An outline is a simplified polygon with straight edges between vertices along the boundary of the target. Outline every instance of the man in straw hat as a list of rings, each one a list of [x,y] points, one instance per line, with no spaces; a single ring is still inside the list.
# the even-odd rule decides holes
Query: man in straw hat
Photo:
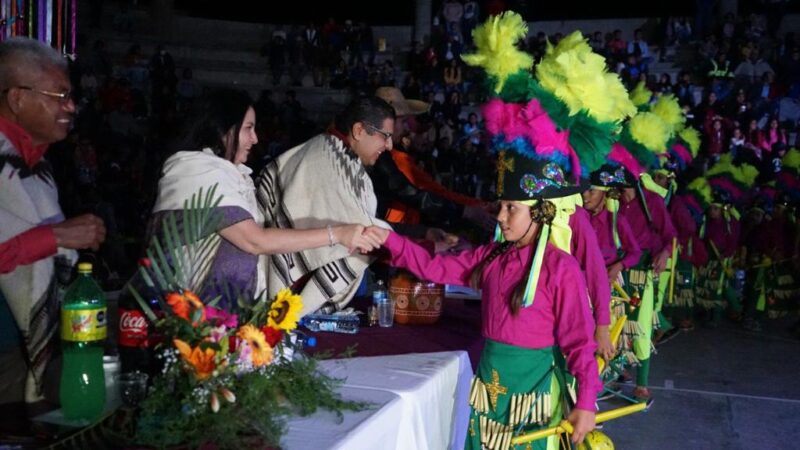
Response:
[[[450,191],[439,183],[429,174],[419,167],[414,157],[402,149],[400,142],[411,132],[406,122],[409,117],[427,113],[430,107],[428,103],[418,100],[406,99],[397,87],[379,87],[374,94],[394,107],[396,117],[392,152],[386,152],[379,157],[371,173],[372,180],[378,200],[378,216],[383,217],[390,223],[407,225],[428,222],[438,224],[447,223],[451,217],[463,217],[485,228],[494,228],[494,220],[485,210],[480,200]]]

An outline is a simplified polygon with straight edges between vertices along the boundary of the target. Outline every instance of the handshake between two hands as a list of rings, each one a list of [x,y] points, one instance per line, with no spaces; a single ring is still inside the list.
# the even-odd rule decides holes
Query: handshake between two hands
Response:
[[[386,242],[391,230],[378,226],[365,226],[356,225],[348,237],[340,241],[351,253],[355,252],[366,254],[378,249]],[[433,242],[436,253],[448,251],[457,251],[468,247],[469,243],[455,235],[446,232],[438,228],[429,228],[426,233],[425,240]]]

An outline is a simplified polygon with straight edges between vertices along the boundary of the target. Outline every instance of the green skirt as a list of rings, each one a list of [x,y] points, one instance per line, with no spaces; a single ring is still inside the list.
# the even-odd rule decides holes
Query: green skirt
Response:
[[[511,438],[558,424],[563,417],[565,397],[562,393],[566,392],[564,374],[557,361],[560,356],[558,346],[541,349],[529,349],[501,343],[487,339],[480,360],[476,374],[472,382],[469,399],[471,410],[468,434],[465,448],[471,450],[489,449],[494,450],[519,449],[558,450],[558,436],[553,436],[523,445],[511,446]]]

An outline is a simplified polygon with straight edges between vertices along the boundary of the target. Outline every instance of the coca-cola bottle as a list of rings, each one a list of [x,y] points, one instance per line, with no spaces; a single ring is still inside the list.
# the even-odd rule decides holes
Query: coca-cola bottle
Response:
[[[118,309],[119,313],[118,348],[122,373],[138,371],[153,375],[158,369],[154,349],[159,340],[155,332],[154,325],[142,309],[133,294],[126,288],[120,293]],[[137,289],[138,293],[147,300],[150,307],[157,316],[161,315],[159,303],[155,295],[148,289]]]

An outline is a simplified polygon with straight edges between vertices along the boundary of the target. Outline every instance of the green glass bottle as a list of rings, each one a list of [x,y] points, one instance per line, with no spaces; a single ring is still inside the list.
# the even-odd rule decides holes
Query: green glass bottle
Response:
[[[92,263],[79,263],[78,268],[78,276],[66,292],[61,310],[61,335],[63,347],[63,366],[60,384],[60,399],[63,413],[66,419],[81,421],[92,421],[98,418],[104,410],[105,402],[105,383],[103,365],[104,346],[107,333],[107,304],[104,293],[92,277]]]

